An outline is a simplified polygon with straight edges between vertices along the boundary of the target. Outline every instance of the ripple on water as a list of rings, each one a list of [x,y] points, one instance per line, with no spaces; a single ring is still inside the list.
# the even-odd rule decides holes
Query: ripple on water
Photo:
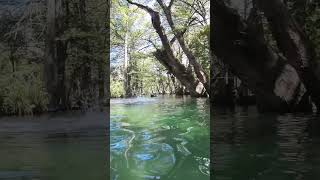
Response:
[[[202,101],[196,102],[191,99],[168,98],[170,99],[153,98],[152,100],[130,99],[117,100],[118,102],[111,103],[111,142],[113,143],[111,147],[111,179],[116,180],[130,180],[159,179],[192,180],[194,179],[205,180],[209,179],[207,162],[205,158],[208,160],[209,149],[199,149],[205,144],[209,144],[209,130],[208,126],[209,116],[204,114],[208,112],[208,109],[204,109]]]
[[[150,144],[142,144],[134,148],[133,152],[130,155],[130,165],[132,172],[135,172],[139,174],[142,172],[145,175],[153,176],[157,176],[166,175],[173,167],[175,163],[176,159],[174,154],[173,149],[170,145],[163,143],[152,143]]]
[[[110,139],[110,147],[111,153],[118,154],[118,155],[123,154],[128,147],[128,142],[131,137],[131,134],[127,131],[120,129],[113,131],[113,134]]]

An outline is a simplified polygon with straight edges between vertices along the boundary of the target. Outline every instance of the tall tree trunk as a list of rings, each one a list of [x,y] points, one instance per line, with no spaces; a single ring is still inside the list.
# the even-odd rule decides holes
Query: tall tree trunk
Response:
[[[16,70],[16,63],[14,62],[16,62],[15,58],[15,54],[14,56],[16,50],[15,49],[9,42],[8,45],[10,47],[9,58],[9,59],[11,63],[12,68],[12,72],[15,72]]]
[[[249,0],[244,0],[244,6],[243,13],[244,19],[247,19],[248,15],[249,5]]]
[[[110,95],[110,75],[109,77],[110,71],[110,55],[109,57],[110,51],[110,24],[106,22],[105,26],[106,30],[104,40],[102,47],[105,50],[102,52],[105,52],[100,61],[99,66],[99,97],[100,105],[105,104],[105,105],[109,105]],[[110,18],[110,2],[111,1],[107,0],[105,18],[108,19]]]
[[[127,21],[126,26],[126,31],[124,41],[124,85],[125,95],[126,97],[130,97],[132,96],[130,84],[129,72],[129,26]]]
[[[105,56],[102,56],[101,61],[100,59],[98,68],[99,74],[99,97],[99,102],[100,106],[103,106],[104,104],[108,105],[109,99],[108,101],[109,95],[109,90],[108,92],[110,82],[109,77],[110,79],[109,73],[110,75],[109,66],[109,34],[106,34],[104,38],[103,46],[102,47],[107,51],[105,54]],[[106,79],[107,77],[107,81]]]
[[[84,62],[81,67],[81,79],[80,83],[82,100],[86,101],[82,104],[86,106],[90,106],[93,105],[89,102],[90,98],[94,97],[94,94],[92,94],[93,87],[92,80],[92,63],[90,57],[87,55],[92,54],[92,50],[90,48],[90,42],[88,38],[85,38],[81,43],[81,50],[84,51],[84,55],[85,54],[83,58]],[[80,27],[81,31],[85,33],[89,33],[89,27],[87,19],[87,13],[86,11],[87,7],[86,0],[79,0],[79,13]]]
[[[45,73],[46,86],[49,96],[49,103],[48,107],[49,111],[55,111],[59,109],[66,109],[66,101],[65,78],[65,65],[67,54],[67,42],[60,40],[56,39],[63,34],[65,26],[65,12],[63,6],[65,2],[62,0],[48,0],[47,5],[47,26],[46,41],[45,60],[44,67]]]

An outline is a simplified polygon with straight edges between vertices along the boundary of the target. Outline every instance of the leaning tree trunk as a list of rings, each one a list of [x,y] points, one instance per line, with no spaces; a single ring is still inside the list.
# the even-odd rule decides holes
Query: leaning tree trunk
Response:
[[[173,32],[175,37],[178,41],[183,51],[188,59],[190,63],[193,67],[196,75],[199,80],[204,86],[207,92],[209,93],[210,90],[208,76],[202,67],[196,59],[196,58],[193,53],[186,44],[186,43],[183,36],[184,33],[183,32],[178,30],[175,25],[172,18],[171,8],[173,1],[170,2],[172,3],[168,6],[166,6],[162,0],[157,0],[157,1],[163,10],[169,25],[171,28]]]
[[[186,87],[192,96],[196,97],[203,96],[204,94],[203,87],[202,83],[195,79],[191,73],[186,69],[184,65],[182,65],[174,56],[172,52],[171,56],[168,56],[168,55],[164,49],[157,49],[154,53],[154,55],[161,64],[171,73],[180,81],[182,85]]]
[[[192,73],[188,72],[188,71],[184,65],[179,62],[179,60],[175,57],[169,40],[167,36],[164,31],[164,28],[162,27],[159,12],[157,12],[147,6],[146,6],[127,0],[129,3],[137,6],[142,9],[146,11],[150,14],[152,23],[153,26],[159,36],[162,43],[163,47],[162,49],[157,49],[154,53],[155,56],[161,64],[165,66],[167,70],[175,76],[181,83],[183,85],[187,88],[191,95],[197,97],[202,96],[206,93],[205,88],[203,83],[193,77]]]
[[[320,108],[320,64],[315,58],[315,50],[310,41],[306,35],[303,31],[301,27],[289,13],[287,8],[285,4],[280,0],[257,0],[258,5],[264,13],[271,27],[272,33],[276,40],[279,48],[292,66],[296,69],[302,80],[306,86],[308,92],[311,96],[313,101],[318,109]]]
[[[46,42],[45,59],[44,68],[45,72],[44,72],[46,84],[47,91],[49,96],[49,100],[48,111],[55,111],[59,109],[66,109],[66,101],[65,78],[65,64],[67,56],[67,43],[62,40],[58,40],[57,37],[61,36],[64,30],[65,26],[65,12],[63,6],[65,2],[62,0],[48,0],[47,5],[47,25]]]
[[[303,83],[294,67],[278,54],[273,51],[264,38],[263,33],[263,28],[258,16],[252,15],[253,17],[247,24],[235,10],[229,7],[221,0],[216,0],[212,2],[212,15],[213,21],[211,31],[212,37],[211,41],[214,52],[223,62],[230,65],[233,71],[256,95],[259,109],[265,111],[298,111],[304,105],[306,92],[304,83]]]

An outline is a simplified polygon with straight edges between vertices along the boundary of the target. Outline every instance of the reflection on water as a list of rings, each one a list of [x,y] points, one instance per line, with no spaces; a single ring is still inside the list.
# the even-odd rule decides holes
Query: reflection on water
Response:
[[[107,179],[106,153],[107,149],[106,122],[107,122],[106,113],[65,113],[61,114],[46,115],[38,117],[6,117],[0,118],[0,179],[3,180],[93,180]]]
[[[114,100],[111,101],[111,143],[110,147],[111,155],[110,159],[111,165],[111,180],[142,180],[146,179],[189,180],[209,180],[209,108],[206,99],[177,98],[171,97],[159,97],[157,98],[141,98]]]
[[[316,115],[296,114],[285,114],[281,115],[263,114],[259,114],[253,106],[243,111],[240,107],[233,112],[224,111],[216,109],[212,109],[212,134],[213,142],[212,151],[213,163],[212,161],[213,172],[212,177],[216,180],[227,180],[231,179],[244,180],[249,180],[253,179],[258,180],[317,180],[320,176],[320,124],[319,119]]]

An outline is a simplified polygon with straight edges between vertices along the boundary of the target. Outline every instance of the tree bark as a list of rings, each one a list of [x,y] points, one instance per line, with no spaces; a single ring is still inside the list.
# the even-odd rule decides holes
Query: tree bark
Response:
[[[106,52],[104,57],[103,55],[99,62],[98,68],[99,74],[99,86],[98,84],[99,90],[99,103],[101,107],[109,104],[109,90],[110,78],[109,73],[110,75],[109,67],[110,69],[109,62],[109,33],[105,34],[104,40],[102,48],[103,48],[107,51]],[[109,29],[108,25],[107,28],[108,29]]]
[[[162,0],[157,0],[157,1],[162,8],[165,14],[167,20],[171,28],[183,51],[187,57],[190,63],[193,67],[196,75],[199,80],[204,86],[207,92],[211,91],[210,90],[209,82],[208,80],[208,76],[201,66],[197,61],[195,56],[194,56],[192,52],[186,44],[183,36],[183,32],[179,31],[176,27],[172,19],[172,17],[171,8],[165,5]]]
[[[170,73],[174,74],[181,83],[182,84],[189,90],[191,95],[196,97],[203,96],[205,93],[205,88],[203,84],[199,80],[195,79],[179,61],[174,55],[174,54],[167,36],[164,31],[162,26],[159,13],[148,7],[137,3],[135,3],[129,0],[127,0],[129,3],[135,5],[149,13],[151,17],[151,21],[154,28],[159,36],[163,46],[163,49],[157,49],[154,53],[155,57],[158,59],[161,64],[165,66]]]
[[[258,18],[252,18],[252,21],[247,24],[235,10],[229,7],[221,0],[216,0],[212,2],[212,15],[213,21],[211,31],[212,36],[211,41],[212,47],[216,55],[224,62],[230,65],[233,71],[256,95],[259,109],[263,111],[279,111],[283,112],[299,110],[306,91],[304,86],[296,70],[282,57],[273,51],[264,39],[263,32],[263,28]]]
[[[319,110],[320,106],[320,64],[315,58],[315,50],[311,42],[303,31],[301,27],[291,15],[290,15],[286,6],[281,0],[257,0],[258,5],[264,13],[271,27],[273,36],[274,36],[277,42],[278,47],[284,55],[288,60],[291,65],[296,69],[299,75],[306,86],[308,92],[311,96],[313,101]]]
[[[65,65],[67,54],[67,42],[56,39],[64,32],[65,24],[65,15],[63,6],[65,2],[62,0],[49,0],[47,3],[47,27],[46,40],[45,61],[44,65],[46,85],[49,97],[49,101],[48,110],[53,111],[66,108],[66,101],[65,78]]]
[[[93,53],[90,47],[90,42],[88,38],[84,38],[83,40],[80,40],[80,47],[83,52],[84,52],[84,56],[82,59],[83,62],[81,68],[81,79],[80,83],[81,91],[81,99],[85,102],[82,102],[82,105],[87,107],[92,105],[89,100],[93,100],[94,94],[92,93],[93,89],[92,78],[92,65],[91,58],[88,56]],[[88,24],[87,17],[87,7],[86,0],[79,0],[79,15],[80,27],[81,31],[85,33],[89,33],[90,28]]]
[[[195,97],[199,97],[204,95],[203,87],[202,83],[201,83],[193,77],[191,73],[189,73],[187,69],[176,59],[174,58],[173,53],[170,58],[164,49],[157,49],[154,53],[155,56],[160,63],[181,82],[182,85],[186,87],[191,94],[191,95]]]
[[[110,51],[110,24],[106,22],[105,26],[106,32],[104,33],[104,37],[103,46],[102,44],[103,51],[102,51],[104,55],[99,62],[99,89],[99,103],[101,107],[105,105],[109,106],[110,102],[110,55],[109,57]],[[105,18],[108,19],[110,18],[110,1],[107,0],[106,7],[105,5],[106,11]]]
[[[130,83],[129,70],[129,26],[127,21],[126,26],[126,30],[124,40],[124,84],[125,96],[127,97],[131,97],[132,95]]]

